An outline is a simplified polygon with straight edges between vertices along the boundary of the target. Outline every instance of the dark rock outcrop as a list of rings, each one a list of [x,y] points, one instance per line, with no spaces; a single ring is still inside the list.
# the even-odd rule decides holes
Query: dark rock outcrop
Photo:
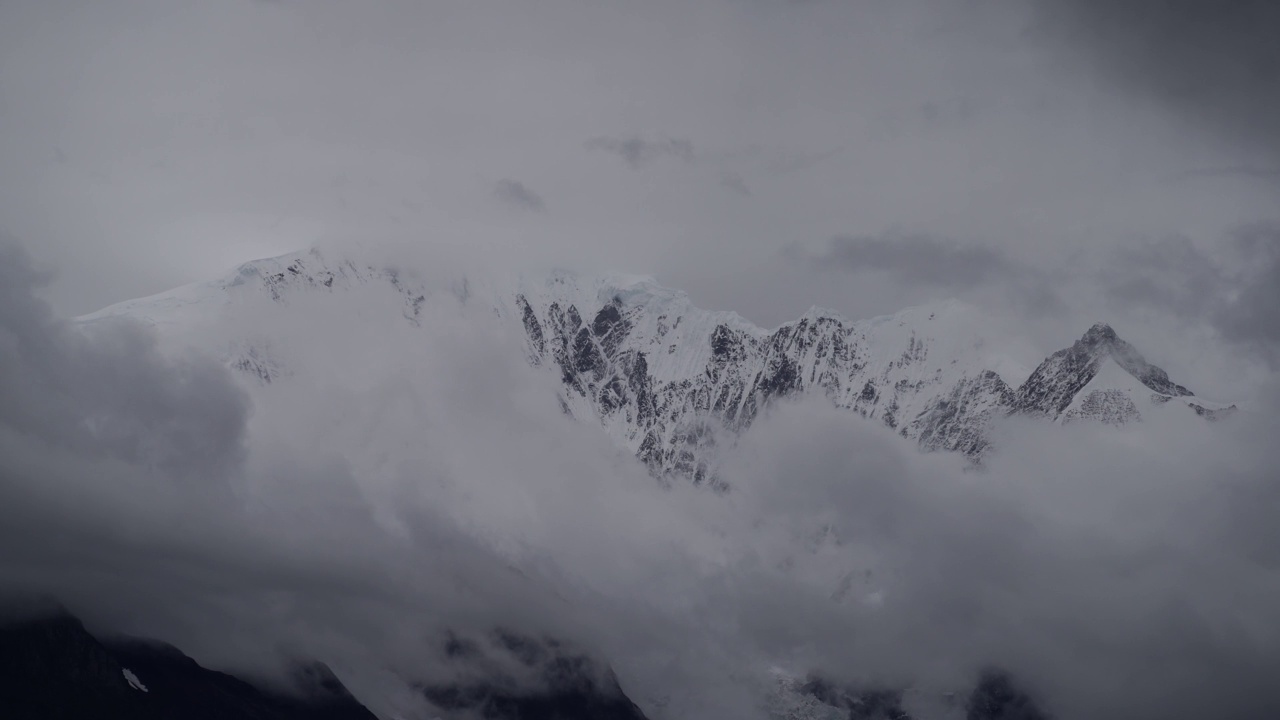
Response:
[[[356,700],[326,666],[317,663],[298,666],[294,691],[278,690],[204,668],[172,646],[152,641],[120,639],[103,642],[89,633],[79,620],[62,610],[5,622],[0,628],[0,715],[9,720],[262,720],[375,720],[375,716]]]

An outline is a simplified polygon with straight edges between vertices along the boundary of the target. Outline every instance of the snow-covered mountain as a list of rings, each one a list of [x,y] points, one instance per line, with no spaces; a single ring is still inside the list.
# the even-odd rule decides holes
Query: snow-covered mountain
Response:
[[[989,448],[989,424],[997,417],[1018,413],[1046,416],[1060,423],[1086,419],[1120,425],[1167,406],[1187,408],[1211,419],[1233,409],[1200,401],[1103,324],[1095,325],[1070,347],[1054,353],[1029,372],[1014,339],[995,334],[976,310],[954,300],[908,309],[894,315],[850,322],[835,312],[813,308],[802,317],[772,330],[759,328],[732,312],[711,312],[694,307],[685,293],[662,287],[650,278],[627,276],[585,277],[555,272],[545,277],[482,282],[462,277],[443,288],[464,303],[482,303],[523,335],[527,361],[559,377],[561,409],[584,422],[598,423],[661,478],[690,477],[695,482],[716,482],[715,447],[748,427],[770,403],[797,395],[823,395],[837,406],[880,422],[926,450],[957,451],[976,459]],[[379,287],[392,293],[405,332],[419,331],[419,316],[429,294],[443,290],[402,271],[310,250],[244,264],[228,277],[113,306],[80,319],[87,324],[126,315],[154,326],[162,338],[204,346],[259,385],[287,380],[290,370],[269,335],[217,322],[232,311],[278,311],[363,287]]]

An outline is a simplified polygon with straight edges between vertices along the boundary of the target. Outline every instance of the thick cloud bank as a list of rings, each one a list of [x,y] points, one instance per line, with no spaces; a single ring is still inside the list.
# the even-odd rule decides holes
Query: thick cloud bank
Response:
[[[777,673],[818,674],[855,685],[906,688],[916,717],[946,717],[945,692],[964,692],[986,667],[1006,668],[1056,718],[1280,717],[1271,681],[1280,671],[1280,580],[1275,395],[1217,424],[1172,414],[1125,428],[1011,422],[1000,428],[999,454],[977,473],[949,455],[921,455],[889,431],[815,403],[775,407],[728,453],[724,496],[684,486],[664,489],[596,429],[560,414],[554,378],[524,364],[521,346],[480,307],[444,285],[428,295],[410,332],[395,292],[370,286],[243,317],[232,308],[219,319],[270,339],[285,374],[270,385],[249,387],[212,361],[159,347],[143,329],[123,324],[73,326],[54,317],[35,295],[39,280],[19,250],[6,249],[0,267],[0,383],[5,399],[0,411],[0,575],[8,586],[56,594],[97,629],[164,636],[208,663],[266,673],[281,657],[316,657],[330,663],[357,696],[378,713],[427,717],[412,683],[447,681],[461,671],[439,652],[447,633],[479,635],[498,627],[565,639],[612,663],[626,692],[654,718],[767,718]]]

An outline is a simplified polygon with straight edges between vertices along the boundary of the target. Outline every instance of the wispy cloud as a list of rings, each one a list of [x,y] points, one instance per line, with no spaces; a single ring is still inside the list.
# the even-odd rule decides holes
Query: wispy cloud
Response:
[[[585,144],[589,150],[606,152],[621,157],[632,169],[639,169],[661,158],[669,157],[691,164],[695,161],[694,144],[690,140],[669,138],[661,139],[647,139],[636,135],[617,137],[598,137],[590,140]]]
[[[1185,236],[1172,236],[1148,241],[1115,251],[1098,275],[1104,292],[1118,305],[1140,305],[1152,310],[1173,314],[1186,320],[1209,322],[1226,339],[1252,348],[1275,360],[1280,349],[1280,227],[1273,223],[1254,223],[1237,228],[1216,254],[1200,248]]]
[[[815,268],[831,271],[888,273],[905,286],[932,288],[948,293],[956,294],[980,288],[1006,289],[1034,315],[1056,309],[1061,304],[1054,286],[1042,271],[1018,261],[1002,249],[925,234],[908,234],[895,232],[874,236],[844,236],[832,238],[825,250],[808,258]]]
[[[726,172],[721,174],[720,183],[722,187],[731,192],[740,196],[747,197],[752,195],[751,191],[745,180],[740,174],[731,172]]]
[[[546,210],[546,205],[542,197],[520,181],[506,178],[497,181],[494,186],[494,196],[501,201],[515,207],[541,212]]]

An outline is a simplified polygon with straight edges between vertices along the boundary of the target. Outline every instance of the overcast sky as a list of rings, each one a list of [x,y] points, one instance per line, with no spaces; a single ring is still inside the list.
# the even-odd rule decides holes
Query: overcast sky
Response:
[[[577,640],[614,663],[628,690],[657,717],[751,717],[768,662],[885,682],[955,689],[983,663],[1004,664],[1064,718],[1274,717],[1277,713],[1277,468],[1275,375],[1280,338],[1280,4],[1183,0],[883,0],[485,0],[453,3],[412,0],[0,0],[0,230],[27,250],[0,241],[0,547],[0,585],[52,590],[99,627],[167,637],[214,665],[246,669],[285,649],[331,661],[363,696],[395,709],[382,667],[415,681],[443,673],[430,633],[511,624]],[[401,298],[375,286],[279,311],[224,318],[289,349],[291,379],[249,393],[210,358],[162,353],[152,335],[129,325],[70,326],[64,317],[223,273],[237,263],[321,243],[340,248],[386,240],[462,266],[651,273],[704,305],[773,326],[821,304],[858,319],[952,296],[977,304],[1052,351],[1103,319],[1197,394],[1240,401],[1246,410],[1211,426],[1192,414],[1115,427],[1005,422],[985,473],[964,472],[960,458],[920,454],[884,429],[815,402],[769,414],[726,456],[736,484],[728,499],[681,485],[666,492],[594,427],[564,418],[554,400],[556,378],[525,365],[519,348],[441,292],[424,302],[421,333],[402,333]],[[832,603],[831,586],[870,570],[895,600],[875,610]]]
[[[0,227],[59,273],[47,294],[60,312],[74,314],[215,275],[238,263],[338,237],[489,243],[486,248],[523,247],[550,265],[651,274],[689,291],[698,303],[774,326],[818,303],[861,318],[946,295],[978,295],[1012,281],[1016,298],[1041,312],[1060,293],[1062,330],[1118,313],[1077,284],[1117,258],[1173,237],[1225,275],[1235,273],[1232,232],[1280,220],[1280,61],[1273,41],[1278,11],[1271,2],[1056,1],[870,2],[731,0],[409,2],[120,0],[8,0],[0,11]],[[971,258],[945,274],[916,268],[940,262],[923,238]],[[863,262],[857,243],[879,244],[873,261]],[[1021,293],[1038,287],[1040,304]]]

